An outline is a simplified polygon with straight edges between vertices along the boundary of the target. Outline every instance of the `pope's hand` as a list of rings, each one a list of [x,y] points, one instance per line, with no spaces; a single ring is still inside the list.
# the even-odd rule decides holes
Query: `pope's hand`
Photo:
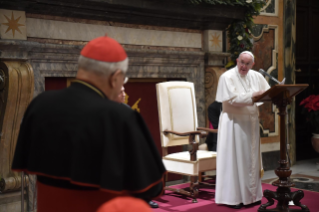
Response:
[[[261,91],[255,92],[252,94],[252,98],[263,94],[264,92],[264,90],[259,90]]]

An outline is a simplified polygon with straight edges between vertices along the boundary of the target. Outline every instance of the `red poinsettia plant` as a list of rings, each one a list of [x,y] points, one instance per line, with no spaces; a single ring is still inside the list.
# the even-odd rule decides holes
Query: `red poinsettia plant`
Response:
[[[303,105],[303,113],[305,113],[308,115],[308,119],[306,120],[310,121],[311,124],[313,128],[313,133],[318,134],[319,134],[319,95],[311,95],[301,101],[300,105]]]

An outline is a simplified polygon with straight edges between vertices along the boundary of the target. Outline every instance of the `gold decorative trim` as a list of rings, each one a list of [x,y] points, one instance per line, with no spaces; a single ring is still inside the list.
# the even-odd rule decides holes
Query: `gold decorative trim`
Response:
[[[73,77],[67,77],[67,86],[68,88],[71,84],[74,79],[75,81],[75,78]]]
[[[81,80],[75,79],[70,81],[72,82],[70,83],[75,82],[80,83],[88,87],[93,90],[97,93],[103,98],[105,98],[105,95],[99,90],[93,86],[88,83],[85,82]]]
[[[264,174],[264,169],[261,169],[260,172],[260,178],[263,178]]]

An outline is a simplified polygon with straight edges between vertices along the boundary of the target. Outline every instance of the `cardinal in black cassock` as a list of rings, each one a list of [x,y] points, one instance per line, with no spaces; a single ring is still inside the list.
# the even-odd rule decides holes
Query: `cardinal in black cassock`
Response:
[[[38,212],[95,211],[103,203],[117,196],[133,196],[145,199],[155,198],[163,192],[163,177],[165,170],[161,158],[147,127],[139,113],[123,105],[113,101],[118,95],[123,84],[128,64],[128,59],[124,50],[115,40],[105,36],[97,38],[91,41],[82,49],[79,61],[79,69],[76,80],[67,88],[62,90],[45,92],[37,96],[30,104],[26,111],[21,125],[12,166],[13,170],[37,175],[38,185]]]

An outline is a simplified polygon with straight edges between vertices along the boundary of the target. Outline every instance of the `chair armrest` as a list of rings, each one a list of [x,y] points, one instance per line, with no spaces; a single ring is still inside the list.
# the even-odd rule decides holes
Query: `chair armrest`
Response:
[[[195,136],[197,135],[201,135],[201,133],[200,131],[196,131],[184,132],[182,133],[174,131],[168,130],[164,130],[163,132],[165,135],[169,133],[174,134],[180,136],[189,136],[189,144],[192,145],[192,149],[188,152],[190,152],[190,159],[191,161],[195,161],[197,160],[197,156],[198,144],[195,140]]]
[[[170,133],[173,134],[180,136],[184,136],[195,135],[201,135],[201,132],[200,131],[196,131],[184,132],[183,133],[169,130],[164,130],[163,133],[166,134]]]
[[[212,129],[208,128],[198,127],[197,130],[201,130],[201,134],[200,137],[203,138],[207,137],[208,133],[217,133],[218,131],[218,129]]]
[[[213,133],[218,133],[218,129],[212,129],[208,128],[198,127],[197,130],[206,131],[204,132]]]

